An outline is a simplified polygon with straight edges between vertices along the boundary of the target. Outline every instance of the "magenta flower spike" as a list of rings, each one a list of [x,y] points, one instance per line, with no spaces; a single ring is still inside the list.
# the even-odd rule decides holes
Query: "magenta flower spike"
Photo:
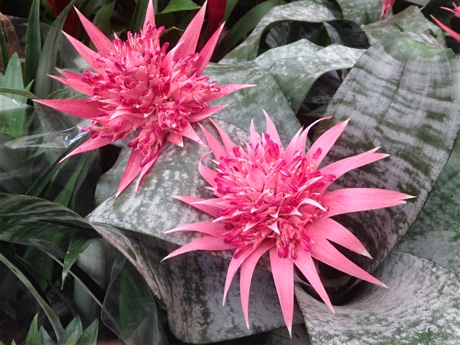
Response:
[[[71,43],[92,68],[92,71],[85,70],[82,75],[62,70],[63,77],[50,76],[89,97],[85,99],[76,99],[36,100],[36,102],[81,118],[92,120],[92,125],[82,130],[91,134],[91,138],[64,158],[80,153],[96,149],[119,140],[130,139],[128,145],[131,149],[131,154],[117,192],[117,196],[138,176],[136,191],[144,177],[153,167],[162,151],[166,140],[175,145],[182,146],[184,137],[200,143],[200,139],[191,124],[202,120],[223,109],[226,106],[210,106],[208,103],[235,91],[253,85],[237,84],[219,85],[202,75],[210,59],[223,27],[222,25],[210,38],[199,53],[195,53],[205,14],[206,2],[185,31],[176,46],[168,51],[168,43],[160,44],[160,37],[165,29],[155,25],[152,0],[150,0],[142,30],[139,34],[128,33],[127,41],[123,41],[117,37],[112,41],[78,11],[78,15],[85,29],[98,52],[92,50],[71,36],[66,35]]]
[[[296,134],[284,150],[276,128],[266,113],[266,134],[259,135],[251,124],[249,143],[242,147],[236,146],[221,128],[215,124],[223,145],[203,127],[204,135],[212,151],[217,167],[213,169],[206,167],[202,162],[209,154],[203,156],[199,164],[200,174],[210,185],[216,198],[204,199],[188,196],[175,196],[180,200],[214,217],[213,221],[182,225],[169,231],[196,231],[205,235],[172,252],[165,259],[196,250],[214,251],[235,250],[229,266],[224,291],[224,302],[235,273],[240,269],[240,292],[243,311],[246,323],[249,329],[248,311],[250,284],[255,267],[261,256],[268,252],[273,277],[285,323],[291,333],[294,305],[294,267],[298,268],[332,312],[335,312],[317,271],[315,262],[319,261],[357,278],[379,285],[385,285],[341,254],[330,242],[336,243],[356,253],[370,257],[363,244],[347,229],[331,218],[336,215],[381,208],[404,204],[409,195],[394,191],[370,188],[349,188],[327,191],[330,184],[349,171],[384,158],[389,155],[376,152],[377,148],[336,162],[322,168],[318,167],[347,125],[347,121],[335,125],[316,140],[307,152],[305,152],[307,135],[310,127]]]
[[[448,11],[453,13],[454,15],[459,16],[460,16],[460,6],[457,6],[455,2],[452,3],[454,8],[453,9],[445,7],[439,7],[441,8]]]
[[[438,26],[447,33],[453,38],[457,41],[460,42],[460,34],[448,27],[436,18],[432,16],[431,16]],[[454,8],[453,9],[445,7],[439,7],[441,8],[448,11],[453,13],[455,16],[459,16],[460,18],[460,7],[453,3]]]
[[[395,2],[395,0],[382,0],[382,6],[381,10],[380,19],[386,19],[389,15]]]

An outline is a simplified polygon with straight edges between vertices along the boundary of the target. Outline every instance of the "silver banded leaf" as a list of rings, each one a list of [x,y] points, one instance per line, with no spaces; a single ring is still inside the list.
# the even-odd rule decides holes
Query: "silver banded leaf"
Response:
[[[312,345],[343,345],[379,344],[398,345],[431,344],[456,345],[460,336],[460,321],[458,317],[460,281],[456,275],[430,261],[409,254],[392,252],[375,272],[375,276],[389,286],[388,289],[378,286],[367,284],[359,292],[352,301],[342,306],[335,306],[336,315],[332,314],[325,305],[308,295],[300,286],[296,286],[296,296],[305,319]]]
[[[162,262],[160,261],[177,246],[157,238],[130,231],[124,231],[105,225],[95,225],[95,229],[104,238],[122,253],[139,271],[155,295],[168,310],[168,320],[169,326],[176,337],[187,343],[208,343],[229,339],[238,338],[255,333],[259,333],[284,326],[273,281],[269,272],[256,269],[252,281],[249,318],[251,329],[247,329],[242,312],[239,292],[237,288],[240,284],[238,275],[229,290],[225,306],[222,305],[223,290],[228,262],[219,257],[205,253],[190,253]],[[301,323],[301,315],[296,308],[294,316],[294,323]]]
[[[448,162],[435,187],[431,193],[419,216],[411,227],[409,231],[398,245],[396,250],[413,254],[433,261],[444,267],[449,269],[460,276],[460,141],[458,138],[454,150]]]
[[[320,23],[338,19],[336,14],[331,8],[326,5],[326,1],[320,1],[303,0],[278,6],[274,8],[262,18],[249,37],[242,43],[228,54],[221,62],[226,63],[231,63],[255,59],[257,54],[262,36],[274,24],[286,21],[297,21],[311,23]]]
[[[351,118],[350,124],[328,156],[324,164],[380,146],[380,151],[391,154],[390,158],[372,164],[360,170],[351,172],[337,181],[336,186],[345,187],[370,187],[397,190],[417,197],[404,205],[368,212],[360,212],[340,217],[342,222],[363,241],[374,260],[363,260],[362,265],[370,270],[376,267],[406,232],[417,216],[444,167],[450,154],[460,125],[459,104],[460,63],[452,51],[431,46],[421,42],[421,37],[396,34],[387,37],[366,51],[352,70],[333,98],[328,108],[328,114],[334,116],[337,121]]]
[[[387,35],[400,32],[429,33],[430,31],[433,38],[441,45],[445,45],[444,36],[441,29],[426,18],[421,12],[419,8],[415,6],[411,6],[402,12],[385,20],[363,26],[363,29],[366,33],[370,43],[373,44]]]
[[[330,71],[351,68],[363,53],[365,50],[351,48],[340,45],[332,45],[325,48],[316,45],[307,40],[300,40],[295,43],[270,50],[256,58],[255,62],[270,72],[275,79],[288,100],[294,112],[298,111],[308,93],[316,80],[322,75]]]
[[[359,24],[366,24],[374,22],[378,20],[380,15],[381,10],[382,2],[381,0],[337,0],[341,7],[343,12],[344,19],[351,20]]]

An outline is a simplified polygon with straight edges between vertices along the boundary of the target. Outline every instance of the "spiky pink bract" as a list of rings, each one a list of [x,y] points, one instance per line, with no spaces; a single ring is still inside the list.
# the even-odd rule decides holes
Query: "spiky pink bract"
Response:
[[[333,308],[316,270],[315,259],[360,279],[383,286],[381,282],[342,255],[330,242],[334,242],[356,253],[370,257],[363,244],[349,231],[330,217],[335,215],[380,208],[403,204],[408,195],[390,190],[366,188],[352,188],[327,191],[332,182],[349,171],[389,156],[372,150],[339,161],[319,169],[320,163],[346,127],[347,122],[339,123],[327,131],[305,152],[308,129],[298,132],[284,150],[276,128],[266,113],[266,134],[258,135],[251,124],[250,141],[245,147],[237,147],[225,133],[215,124],[223,144],[202,128],[216,161],[217,167],[214,171],[200,163],[199,170],[204,179],[210,183],[211,189],[216,197],[212,199],[203,199],[187,196],[177,196],[178,199],[216,218],[214,221],[183,225],[169,231],[196,231],[206,235],[187,244],[169,254],[168,258],[194,250],[235,250],[229,266],[224,291],[224,301],[234,275],[240,268],[240,293],[245,320],[249,328],[248,310],[250,282],[257,262],[264,253],[269,252],[271,268],[285,323],[291,333],[294,304],[294,266],[300,270],[332,312]]]
[[[456,32],[444,24],[436,18],[433,16],[431,16],[432,18],[439,27],[447,33],[453,38],[457,41],[460,42],[460,34]],[[453,9],[445,7],[439,7],[441,8],[448,11],[453,13],[455,16],[460,17],[460,6],[457,6],[453,1]]]
[[[381,10],[380,19],[386,19],[389,15],[395,2],[395,0],[382,0],[382,5]]]
[[[89,96],[85,99],[47,100],[38,100],[37,102],[72,115],[92,120],[92,125],[82,130],[91,133],[91,138],[66,157],[98,148],[119,140],[130,139],[128,146],[132,151],[125,171],[118,189],[117,196],[138,176],[137,189],[144,176],[154,165],[162,151],[166,140],[176,145],[183,146],[183,137],[202,143],[190,123],[199,121],[224,108],[224,106],[209,107],[210,102],[242,88],[251,86],[242,84],[217,85],[202,74],[210,59],[223,27],[217,29],[199,53],[195,52],[204,18],[206,3],[193,19],[175,47],[168,51],[168,43],[161,45],[160,37],[165,27],[156,27],[154,19],[152,0],[150,0],[142,30],[139,34],[128,33],[126,42],[116,37],[113,41],[108,38],[78,11],[79,18],[98,52],[93,51],[71,36],[66,35],[72,44],[94,71],[85,70],[82,75],[66,71],[60,71],[64,77],[53,77],[69,87]]]

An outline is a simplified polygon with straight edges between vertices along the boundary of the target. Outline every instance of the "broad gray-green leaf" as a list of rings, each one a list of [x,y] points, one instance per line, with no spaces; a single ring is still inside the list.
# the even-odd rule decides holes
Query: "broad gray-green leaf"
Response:
[[[340,5],[342,9],[344,18],[355,22],[359,24],[366,24],[370,23],[375,22],[379,19],[382,5],[382,0],[336,0]]]
[[[155,295],[166,308],[168,312],[168,322],[173,334],[181,340],[188,343],[206,343],[242,337],[247,335],[266,331],[284,326],[272,278],[268,272],[256,269],[252,281],[249,318],[251,329],[247,330],[242,312],[239,291],[239,280],[237,276],[230,288],[225,306],[222,306],[223,291],[228,261],[220,257],[203,253],[192,253],[162,262],[163,258],[177,246],[157,238],[130,231],[124,231],[105,225],[99,226],[95,225],[95,230],[123,254],[140,272]],[[294,319],[295,324],[301,322],[301,317],[296,308]],[[175,208],[174,214],[188,211]],[[161,205],[155,205],[152,210]]]
[[[226,84],[252,84],[256,87],[247,88],[232,93],[212,103],[212,105],[228,104],[228,107],[212,116],[213,119],[218,118],[234,125],[248,132],[252,120],[261,130],[265,128],[265,120],[262,109],[266,111],[276,125],[281,138],[287,141],[298,131],[300,125],[293,112],[285,96],[273,76],[254,62],[245,62],[236,64],[209,64],[204,73],[211,80],[217,80],[217,85]]]
[[[341,217],[341,221],[362,240],[374,259],[361,262],[368,269],[375,268],[406,232],[417,216],[449,158],[460,124],[460,84],[460,63],[452,51],[427,45],[414,35],[394,34],[385,38],[366,51],[346,78],[330,103],[327,113],[334,116],[337,121],[351,119],[349,125],[328,156],[325,164],[380,146],[382,152],[390,153],[390,157],[348,174],[337,181],[336,186],[345,187],[373,187],[400,191],[417,197],[404,205],[368,212],[359,212]]]
[[[259,46],[263,33],[267,31],[272,26],[277,23],[287,21],[297,21],[311,23],[320,23],[332,20],[337,19],[335,14],[325,3],[325,1],[312,1],[303,0],[278,6],[274,8],[266,15],[262,18],[249,37],[231,52],[221,61],[225,63],[231,63],[239,61],[251,60],[256,57]]]
[[[290,104],[295,113],[297,112],[314,83],[323,74],[330,71],[351,68],[362,54],[364,50],[355,49],[339,45],[333,45],[323,48],[314,44],[307,40],[300,40],[295,43],[270,50],[256,58],[255,62],[270,72],[277,82]]]
[[[428,260],[404,253],[391,253],[382,265],[374,272],[376,277],[388,285],[388,289],[366,283],[351,301],[345,305],[335,306],[336,315],[332,314],[325,305],[308,295],[300,286],[296,286],[296,296],[304,316],[305,321],[313,345],[372,344],[402,345],[425,344],[457,344],[460,337],[460,321],[458,317],[460,306],[460,281],[458,276]]]
[[[363,26],[363,28],[367,35],[370,43],[373,44],[388,35],[393,33],[404,32],[425,33],[429,33],[435,41],[436,40],[440,45],[445,45],[444,36],[441,29],[430,21],[426,19],[419,8],[415,6],[411,6],[402,12],[385,20]]]
[[[437,182],[421,212],[408,232],[397,247],[397,251],[407,252],[433,261],[444,267],[449,269],[460,276],[460,140],[457,140],[454,150],[443,172]]]

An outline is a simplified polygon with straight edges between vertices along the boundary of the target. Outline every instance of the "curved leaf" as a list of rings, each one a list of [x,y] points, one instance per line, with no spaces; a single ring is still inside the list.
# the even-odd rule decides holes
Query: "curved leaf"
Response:
[[[433,261],[440,265],[449,269],[460,276],[460,141],[458,138],[456,144],[454,151],[449,160],[435,187],[431,193],[419,216],[411,227],[409,231],[398,245],[396,250],[413,254]]]
[[[336,345],[347,344],[386,344],[390,345],[411,344],[454,344],[458,341],[460,333],[460,320],[458,316],[460,301],[460,279],[451,272],[427,260],[409,254],[399,253],[391,253],[379,269],[374,272],[376,277],[388,285],[389,289],[369,284],[365,285],[352,301],[345,305],[335,307],[336,315],[330,313],[327,307],[307,294],[300,286],[296,286],[296,296],[304,316],[306,325],[313,345],[320,344]]]
[[[341,217],[342,222],[361,239],[375,260],[362,263],[368,269],[375,268],[406,232],[417,216],[448,159],[460,125],[459,107],[460,63],[452,51],[425,44],[420,36],[401,34],[389,35],[369,49],[350,72],[329,105],[327,113],[334,116],[337,121],[351,119],[350,124],[328,157],[329,162],[381,146],[381,151],[391,154],[390,158],[359,170],[347,174],[346,178],[338,179],[337,185],[343,187],[371,187],[397,190],[416,196],[405,205],[371,212],[362,212]]]
[[[267,70],[272,74],[288,100],[294,112],[298,111],[308,93],[316,80],[322,75],[330,71],[351,68],[357,61],[364,51],[339,45],[333,45],[323,48],[312,43],[307,40],[301,40],[292,44],[272,49],[256,58],[254,61]]]
[[[336,0],[340,5],[342,9],[344,18],[355,22],[359,24],[368,24],[374,22],[376,22],[379,18],[381,10],[382,2],[381,0]]]
[[[394,33],[402,32],[429,33],[433,37],[433,41],[436,40],[441,45],[445,45],[444,36],[441,29],[430,21],[426,19],[419,8],[415,6],[410,6],[410,7],[394,16],[378,22],[363,26],[363,28],[367,35],[371,44],[373,44],[387,35]]]
[[[302,0],[275,7],[271,10],[262,18],[249,37],[225,57],[221,62],[226,63],[232,63],[240,61],[253,60],[256,56],[263,33],[276,23],[287,21],[295,21],[311,23],[321,23],[337,19],[337,15],[326,3],[326,1],[314,2],[312,1]]]

